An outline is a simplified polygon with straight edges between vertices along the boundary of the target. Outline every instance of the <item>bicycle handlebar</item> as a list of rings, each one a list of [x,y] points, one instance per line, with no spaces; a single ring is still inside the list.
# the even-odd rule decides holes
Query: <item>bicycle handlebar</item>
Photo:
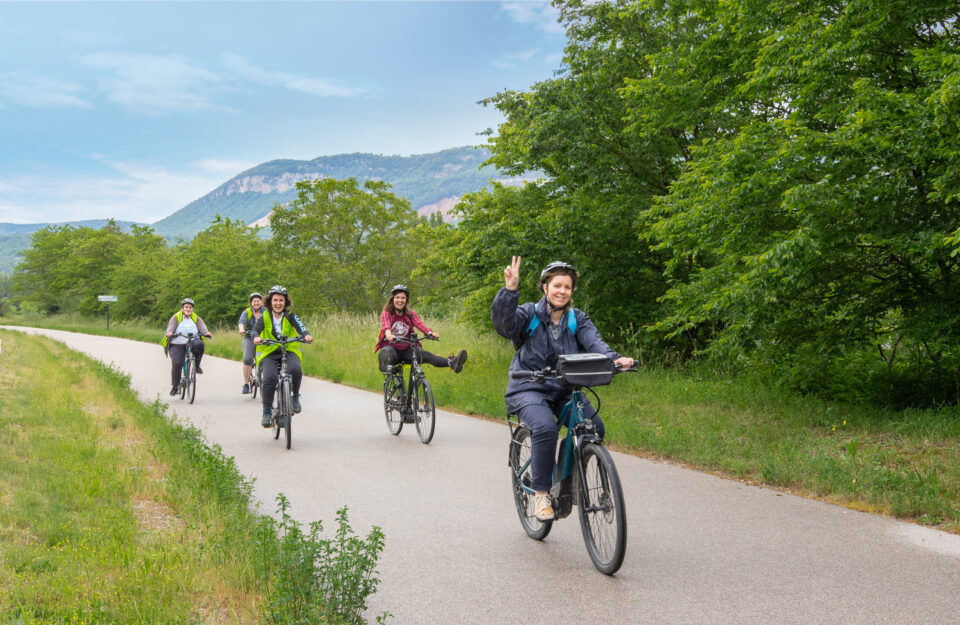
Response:
[[[560,372],[550,367],[547,367],[543,369],[534,371],[528,370],[521,370],[510,372],[509,377],[512,379],[524,379],[533,378],[537,381],[556,380],[562,379]],[[634,358],[634,366],[625,369],[614,363],[615,370],[615,374],[638,371],[638,360]]]
[[[395,338],[394,341],[387,343],[390,345],[397,343],[405,343],[410,345],[421,342],[424,340],[433,340],[438,341],[440,339],[432,335],[424,335],[422,338],[414,334],[409,337],[405,338]]]
[[[296,337],[292,337],[281,336],[280,339],[262,339],[260,345],[283,345],[295,342],[305,342],[305,339],[301,336]]]

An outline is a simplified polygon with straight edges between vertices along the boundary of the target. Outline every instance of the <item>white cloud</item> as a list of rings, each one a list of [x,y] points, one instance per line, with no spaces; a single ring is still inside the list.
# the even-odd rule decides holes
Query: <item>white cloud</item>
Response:
[[[548,2],[536,1],[503,2],[503,8],[515,22],[534,24],[537,28],[550,33],[564,33],[565,29],[558,21],[560,14],[558,10]]]
[[[109,99],[123,106],[150,114],[164,114],[176,112],[191,112],[215,108],[213,97],[216,89],[222,87],[223,79],[219,75],[195,64],[190,60],[179,55],[157,55],[120,52],[101,52],[84,55],[81,59],[84,64],[92,68],[112,71],[114,75],[99,79],[100,87],[106,91]]]
[[[539,51],[535,49],[530,50],[504,54],[490,63],[494,66],[505,69],[512,70],[517,69],[521,66],[526,64],[537,55]]]
[[[0,188],[0,222],[30,223],[112,218],[150,223],[165,217],[212,190],[240,170],[228,174],[223,171],[216,171],[217,164],[225,166],[225,161],[200,161],[208,166],[200,171],[193,167],[186,171],[178,171],[132,162],[111,162],[116,175],[100,177],[50,177],[30,176],[6,177]]]
[[[210,173],[232,177],[259,164],[249,161],[225,159],[205,159],[189,164],[193,167]]]
[[[268,71],[252,64],[245,59],[237,55],[225,54],[222,59],[228,71],[242,79],[268,86],[280,86],[292,90],[320,97],[356,97],[364,95],[368,90],[362,88],[341,86],[322,78],[304,76],[283,72]]]
[[[83,87],[75,83],[54,79],[36,76],[25,76],[14,73],[0,74],[0,101],[33,108],[77,108],[92,109],[91,105],[79,96],[84,91]]]

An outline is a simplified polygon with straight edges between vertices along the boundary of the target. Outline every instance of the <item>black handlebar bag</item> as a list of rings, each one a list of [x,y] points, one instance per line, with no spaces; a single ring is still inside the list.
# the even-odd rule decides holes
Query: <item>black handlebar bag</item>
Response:
[[[614,363],[606,354],[592,353],[582,353],[580,354],[570,354],[558,356],[557,365],[558,372],[564,381],[571,386],[584,387],[591,387],[609,385],[617,371]]]

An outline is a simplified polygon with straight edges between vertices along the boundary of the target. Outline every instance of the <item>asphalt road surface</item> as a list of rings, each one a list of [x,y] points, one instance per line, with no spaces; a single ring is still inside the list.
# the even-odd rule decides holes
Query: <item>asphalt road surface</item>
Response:
[[[255,481],[255,494],[265,511],[274,512],[277,493],[289,496],[294,517],[303,522],[318,520],[333,529],[336,509],[348,505],[351,525],[361,535],[377,524],[387,537],[380,563],[381,586],[370,602],[369,619],[388,610],[395,625],[464,624],[544,625],[584,623],[623,624],[798,624],[929,625],[960,624],[960,536],[953,535],[627,455],[613,453],[623,483],[628,517],[628,549],[622,570],[612,578],[596,572],[586,552],[576,514],[556,523],[545,542],[532,541],[522,530],[514,508],[506,462],[509,434],[507,425],[438,410],[436,434],[430,446],[421,444],[410,424],[396,438],[386,431],[381,395],[306,377],[302,389],[304,410],[293,422],[293,448],[288,450],[260,425],[260,400],[241,395],[240,363],[205,356],[194,405],[168,396],[170,365],[159,345],[57,331],[25,329],[50,336],[131,374],[133,387],[145,401],[168,400],[173,412],[199,427]],[[427,367],[428,377],[453,374]],[[237,337],[219,335],[216,341],[238,341]]]

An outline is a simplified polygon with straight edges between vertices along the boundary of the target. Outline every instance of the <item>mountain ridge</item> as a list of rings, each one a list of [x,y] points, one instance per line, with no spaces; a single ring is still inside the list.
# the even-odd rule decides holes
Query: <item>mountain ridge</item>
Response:
[[[394,194],[408,199],[414,209],[418,210],[435,206],[443,215],[463,194],[484,189],[493,180],[515,185],[525,179],[500,176],[492,165],[484,165],[490,152],[484,147],[462,146],[433,153],[407,156],[383,155],[360,152],[319,157],[309,160],[277,159],[265,162],[244,171],[167,217],[152,224],[157,233],[171,240],[191,237],[214,221],[217,214],[250,224],[262,224],[275,205],[288,203],[297,197],[296,182],[320,177],[355,178],[360,182],[376,180],[390,183]]]
[[[269,225],[269,216],[276,204],[284,204],[297,198],[296,182],[326,176],[342,179],[355,178],[360,182],[376,180],[390,183],[394,194],[408,199],[415,210],[426,217],[438,211],[446,218],[450,211],[465,194],[485,188],[493,181],[515,186],[533,178],[501,176],[492,165],[484,165],[491,153],[483,146],[461,146],[432,153],[404,156],[356,152],[318,157],[310,160],[274,159],[244,170],[206,194],[167,216],[151,224],[116,221],[127,230],[132,224],[147,225],[169,241],[188,240],[213,223],[217,216],[261,227]],[[0,223],[0,273],[9,273],[17,262],[21,251],[29,247],[31,234],[41,228],[50,226],[101,227],[110,219],[25,224]]]

